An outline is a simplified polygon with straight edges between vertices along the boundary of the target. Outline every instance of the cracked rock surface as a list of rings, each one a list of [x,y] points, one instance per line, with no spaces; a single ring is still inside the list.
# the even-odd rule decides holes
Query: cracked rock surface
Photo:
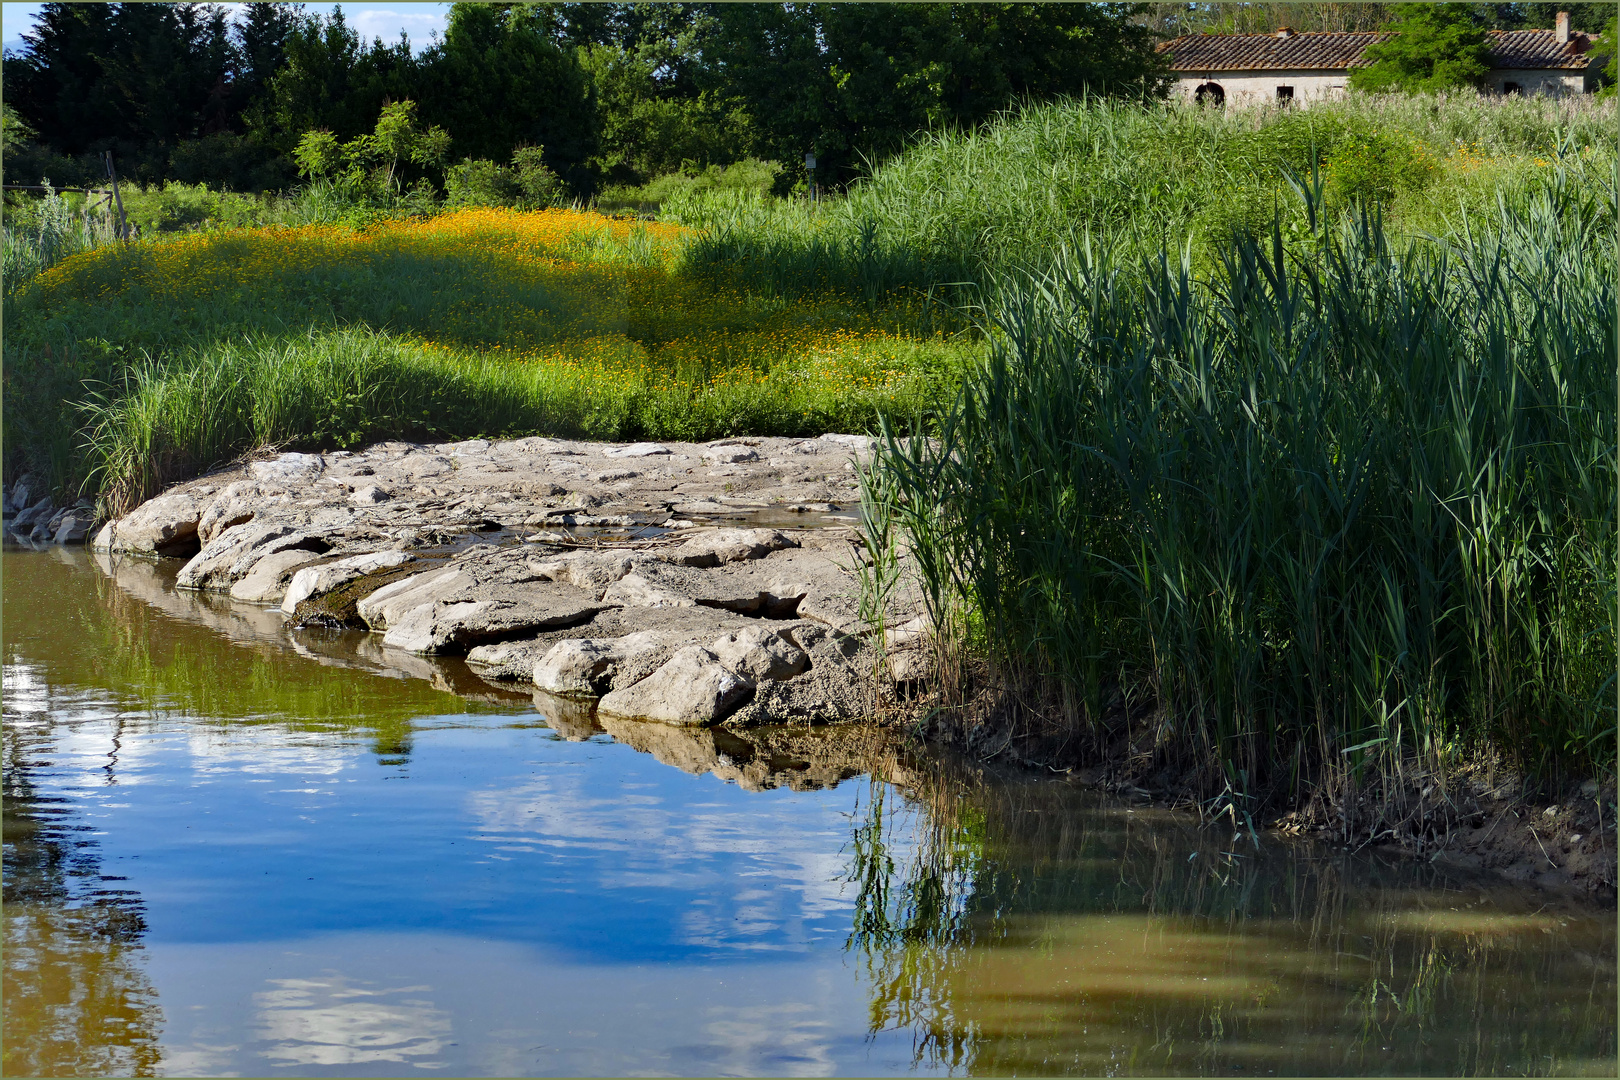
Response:
[[[96,532],[92,546],[101,553],[185,558],[176,586],[278,608],[294,632],[302,625],[348,626],[370,630],[383,654],[451,657],[423,670],[442,680],[446,662],[494,685],[528,683],[584,717],[690,726],[848,721],[867,716],[872,678],[896,675],[927,630],[913,592],[902,588],[885,637],[861,618],[856,469],[872,452],[865,436],[839,435],[810,439],[730,439],[702,445],[675,443],[602,444],[540,438],[431,445],[383,443],[358,453],[283,454],[178,485]]]

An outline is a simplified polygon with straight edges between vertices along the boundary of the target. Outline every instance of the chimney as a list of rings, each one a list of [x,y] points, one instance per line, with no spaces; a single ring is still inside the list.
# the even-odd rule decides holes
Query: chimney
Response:
[[[1294,30],[1286,25],[1278,28],[1275,34],[1276,38],[1285,40],[1294,36]],[[1563,24],[1567,28],[1567,15]]]
[[[1556,39],[1561,45],[1569,42],[1571,38],[1570,13],[1566,11],[1561,11],[1556,14]]]

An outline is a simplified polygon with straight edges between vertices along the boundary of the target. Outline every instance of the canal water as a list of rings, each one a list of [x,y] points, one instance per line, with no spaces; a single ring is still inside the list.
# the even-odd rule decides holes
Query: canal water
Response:
[[[619,723],[602,730],[586,708],[484,684],[463,665],[389,653],[361,633],[282,630],[279,613],[172,590],[174,567],[63,549],[4,554],[4,1072],[13,1075],[393,1076],[978,1074],[983,1075],[1616,1075],[1615,912],[1418,863],[1191,827],[1183,818],[1116,806],[1063,780],[1002,777],[901,751],[872,731],[716,733]]]

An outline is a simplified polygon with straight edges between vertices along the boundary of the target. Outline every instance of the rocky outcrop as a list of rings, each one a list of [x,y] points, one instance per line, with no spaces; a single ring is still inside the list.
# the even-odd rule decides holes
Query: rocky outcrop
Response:
[[[481,679],[501,685],[529,683],[558,702],[595,702],[601,715],[681,725],[808,723],[853,720],[869,713],[870,680],[896,671],[885,652],[916,647],[913,609],[896,613],[906,628],[887,641],[861,619],[856,538],[847,512],[855,462],[871,452],[864,436],[808,440],[729,439],[707,445],[645,443],[613,446],[537,438],[438,445],[383,444],[355,454],[284,454],[176,487],[101,530],[94,544],[101,552],[185,556],[175,585],[251,604],[277,605],[292,627],[314,623],[363,627],[395,667],[411,669],[407,656],[463,657]],[[461,660],[424,667],[437,683]]]

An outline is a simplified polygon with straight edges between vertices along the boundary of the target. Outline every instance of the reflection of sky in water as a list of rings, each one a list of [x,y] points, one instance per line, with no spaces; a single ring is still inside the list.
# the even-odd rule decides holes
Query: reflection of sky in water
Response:
[[[451,1028],[450,1017],[422,997],[433,989],[425,985],[381,989],[355,986],[340,973],[329,972],[322,978],[267,980],[272,989],[253,995],[260,1023],[254,1035],[268,1045],[264,1055],[277,1065],[353,1065],[365,1063],[395,1063],[435,1069]]]
[[[885,829],[868,831],[862,779],[830,792],[746,792],[710,776],[691,776],[605,738],[563,743],[528,714],[422,715],[460,708],[452,698],[355,672],[232,666],[241,650],[193,627],[173,642],[187,678],[217,675],[234,709],[258,711],[258,688],[325,688],[323,728],[268,700],[260,723],[219,722],[206,709],[140,707],[141,671],[101,690],[99,659],[64,659],[79,630],[59,629],[46,671],[69,686],[50,687],[27,662],[5,668],[7,751],[26,743],[39,795],[70,807],[64,833],[92,839],[104,883],[138,897],[145,927],[106,982],[154,987],[161,1012],[162,1070],[172,1075],[878,1074],[951,1068],[997,1074],[1053,1072],[1391,1072],[1612,1071],[1613,930],[1450,889],[1424,868],[1288,856],[1281,844],[1222,862],[1178,827],[1064,801],[1063,786],[986,787],[963,807],[961,846],[924,838],[928,815],[890,794]],[[83,972],[105,946],[62,930],[57,970]],[[12,907],[8,891],[7,945],[18,915],[35,919],[45,949],[52,927],[47,905]],[[859,880],[883,887],[856,911],[855,851],[885,871]],[[934,866],[934,892],[902,895],[908,873]],[[379,720],[342,734],[352,694]],[[929,894],[938,919],[907,922]]]
[[[120,737],[114,786],[105,782],[112,727],[106,718],[57,725],[57,771],[102,839],[105,860],[135,863],[129,883],[151,903],[147,943],[270,940],[326,931],[452,930],[536,944],[605,962],[724,958],[746,952],[799,953],[821,939],[840,945],[849,925],[843,850],[859,783],[830,792],[745,792],[711,776],[690,776],[608,740],[562,742],[530,718],[462,719],[471,729],[431,720],[418,729],[409,763],[383,766],[361,745],[331,737],[257,727],[200,736],[194,725],[160,722]]]

